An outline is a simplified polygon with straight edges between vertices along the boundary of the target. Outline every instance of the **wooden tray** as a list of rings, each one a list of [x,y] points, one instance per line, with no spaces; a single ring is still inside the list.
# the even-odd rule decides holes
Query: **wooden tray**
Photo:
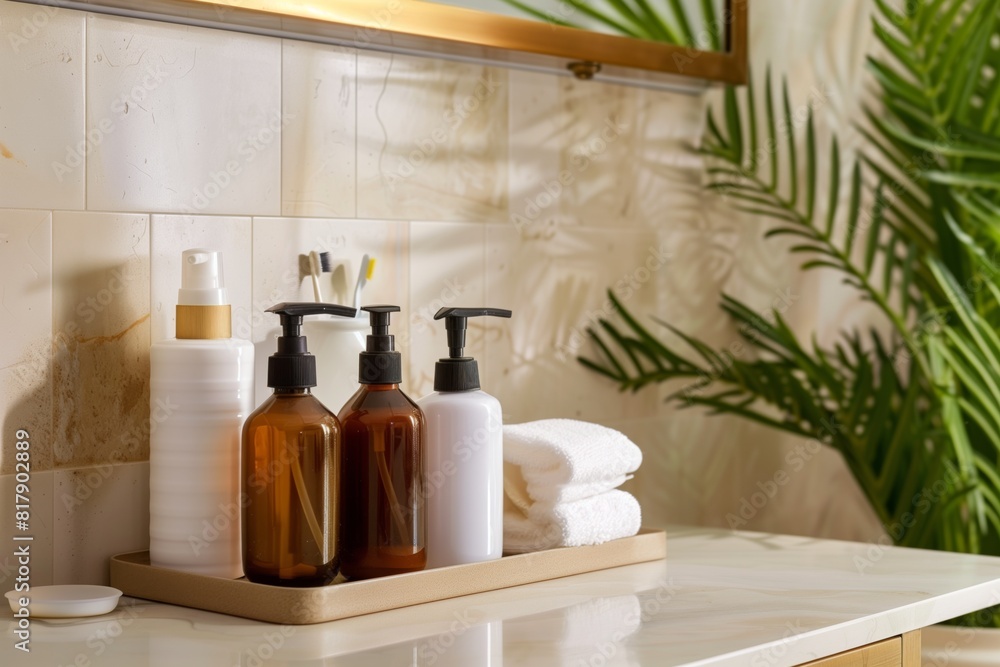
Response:
[[[296,625],[319,623],[472,594],[506,588],[625,565],[666,558],[666,533],[659,530],[643,530],[638,535],[595,546],[555,549],[526,554],[507,556],[494,561],[449,567],[314,588],[287,588],[251,583],[244,579],[230,580],[158,568],[150,565],[148,551],[118,555],[111,558],[110,573],[111,585],[131,596],[269,622]]]

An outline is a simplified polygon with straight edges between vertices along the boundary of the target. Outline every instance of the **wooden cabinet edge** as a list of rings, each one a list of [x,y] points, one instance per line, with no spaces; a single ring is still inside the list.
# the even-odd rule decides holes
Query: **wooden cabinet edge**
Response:
[[[902,667],[921,667],[921,630],[917,630],[901,635],[902,647],[902,652],[901,661]]]
[[[801,667],[920,667],[920,631],[918,630],[831,656],[803,664]]]

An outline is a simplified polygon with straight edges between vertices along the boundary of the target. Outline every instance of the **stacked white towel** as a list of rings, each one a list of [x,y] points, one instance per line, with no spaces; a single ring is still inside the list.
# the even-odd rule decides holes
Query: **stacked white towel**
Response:
[[[595,424],[567,419],[551,419],[504,427],[504,550],[515,554],[560,546],[578,546],[596,544],[636,534],[641,526],[641,508],[632,495],[616,489],[638,469],[642,460],[641,450],[624,435],[612,429]]]

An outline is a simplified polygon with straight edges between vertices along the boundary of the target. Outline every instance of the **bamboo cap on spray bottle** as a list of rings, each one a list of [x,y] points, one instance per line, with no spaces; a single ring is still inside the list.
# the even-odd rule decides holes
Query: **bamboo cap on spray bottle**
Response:
[[[231,307],[228,302],[228,294],[224,285],[222,252],[201,248],[194,248],[182,252],[181,282],[176,309],[176,339],[223,339],[231,337]]]

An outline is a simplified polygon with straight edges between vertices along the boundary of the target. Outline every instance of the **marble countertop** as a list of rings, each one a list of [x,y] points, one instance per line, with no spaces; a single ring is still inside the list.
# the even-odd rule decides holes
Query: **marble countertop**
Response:
[[[668,528],[668,560],[625,567],[311,626],[280,626],[124,597],[114,613],[88,620],[33,620],[29,655],[14,649],[13,621],[8,621],[0,654],[0,665],[184,666],[212,665],[383,666],[563,665],[570,666],[791,666],[923,627],[1000,602],[1000,559],[796,537],[704,529]]]

